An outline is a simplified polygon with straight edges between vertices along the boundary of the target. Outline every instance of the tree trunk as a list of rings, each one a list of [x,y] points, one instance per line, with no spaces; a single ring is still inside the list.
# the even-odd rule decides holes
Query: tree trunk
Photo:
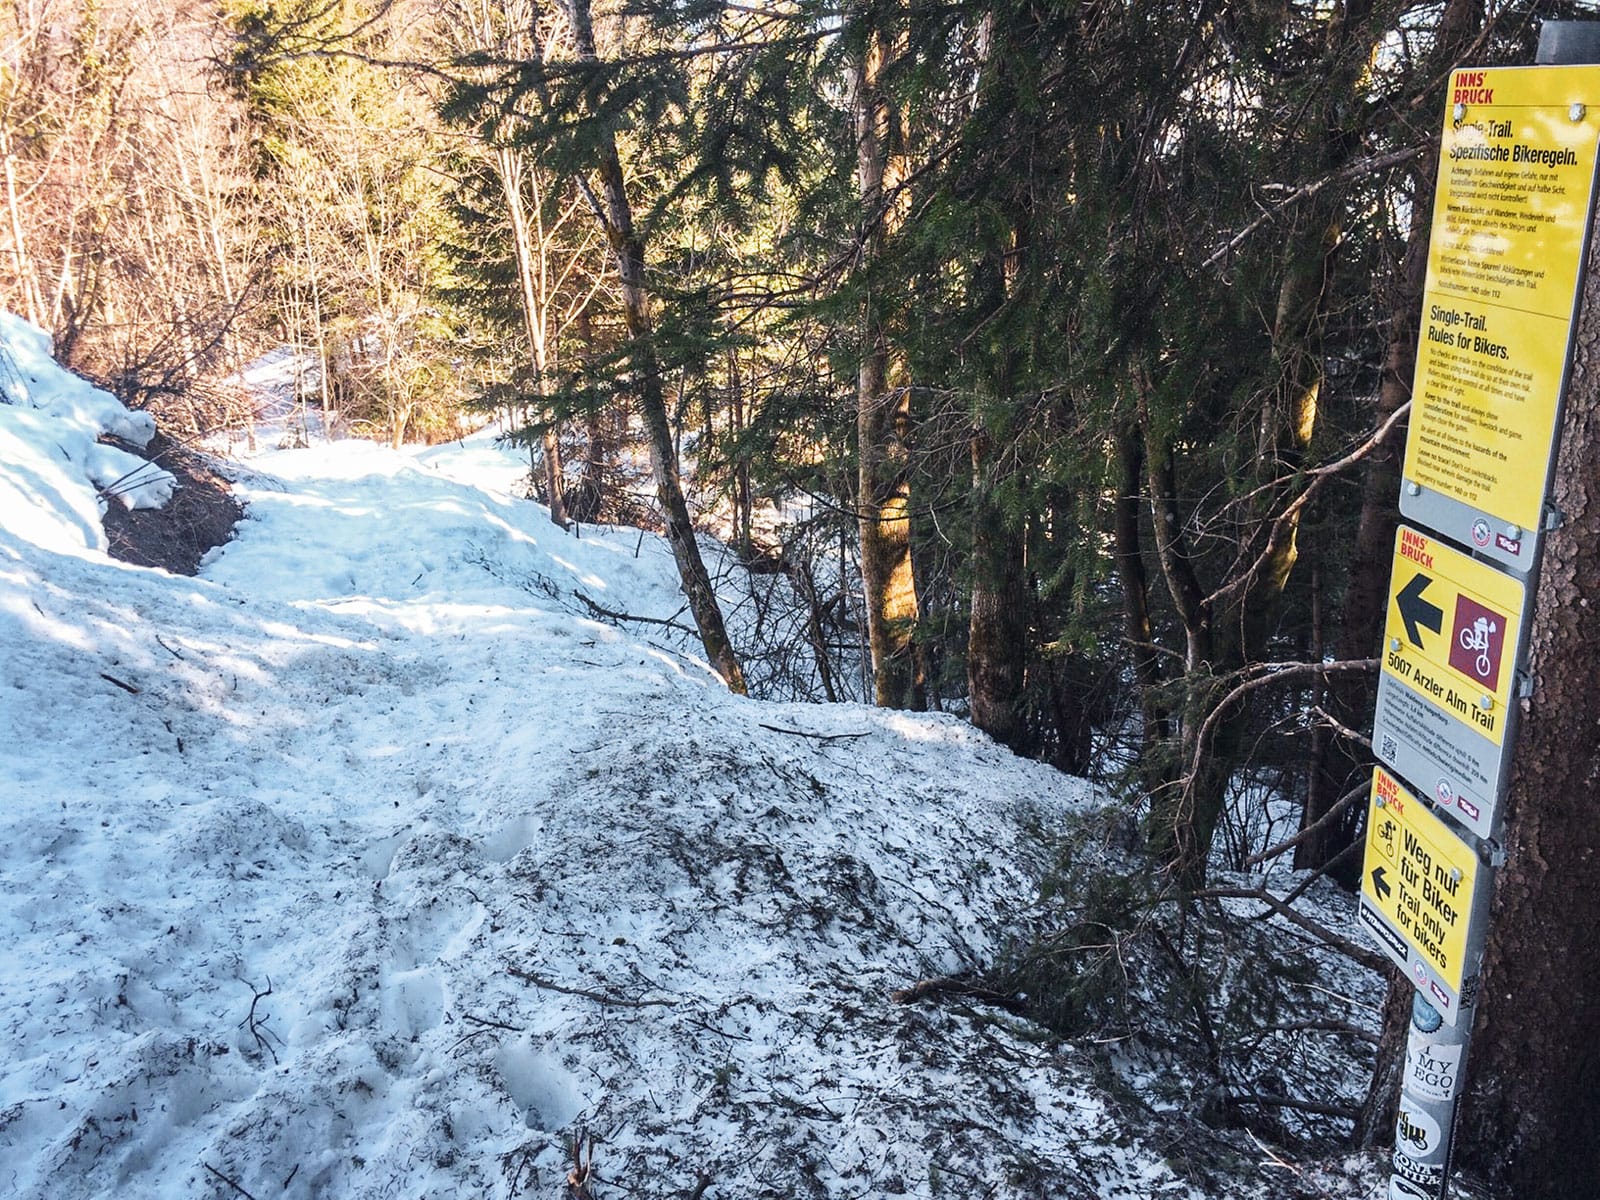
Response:
[[[1556,463],[1552,500],[1566,522],[1545,541],[1527,655],[1534,693],[1524,704],[1506,807],[1507,864],[1497,877],[1489,947],[1484,966],[1460,1145],[1463,1162],[1486,1173],[1498,1194],[1525,1200],[1563,1200],[1596,1194],[1600,1172],[1600,963],[1600,831],[1593,800],[1600,788],[1600,516],[1600,402],[1600,274],[1592,262],[1583,283],[1574,360]]]
[[[857,422],[859,469],[857,502],[863,588],[876,704],[887,707],[921,709],[926,707],[925,678],[913,639],[920,609],[912,566],[909,469],[910,390],[903,379],[891,379],[891,349],[884,325],[883,301],[870,288],[862,310],[862,345],[857,394]],[[893,215],[886,190],[894,181],[898,161],[890,147],[895,115],[880,83],[888,52],[881,34],[874,34],[855,70],[852,101],[858,136],[858,186],[865,230],[861,254],[869,272],[880,257]]]
[[[1170,733],[1170,719],[1156,691],[1163,681],[1150,610],[1149,582],[1144,557],[1140,512],[1143,491],[1144,442],[1136,425],[1126,424],[1118,432],[1117,443],[1120,472],[1114,510],[1114,557],[1122,599],[1125,635],[1129,641],[1141,710],[1140,761],[1147,773],[1146,784],[1156,782],[1150,771]]]
[[[630,345],[638,406],[645,424],[656,489],[682,586],[710,663],[736,695],[748,692],[742,670],[727,634],[711,581],[702,559],[681,484],[659,364],[652,341],[643,243],[634,230],[632,210],[614,135],[607,126],[597,133],[597,148],[601,189],[597,217],[601,221],[616,263],[626,329]],[[589,0],[567,0],[577,52],[582,62],[597,62]]]
[[[971,440],[974,487],[972,523],[972,570],[967,667],[971,724],[1020,754],[1031,751],[1023,706],[1025,673],[1028,659],[1029,602],[1023,537],[992,497],[987,458],[988,440],[980,431]]]

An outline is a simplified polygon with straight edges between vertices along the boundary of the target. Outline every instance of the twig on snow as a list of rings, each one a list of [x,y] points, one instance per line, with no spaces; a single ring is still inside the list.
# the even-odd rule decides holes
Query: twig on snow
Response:
[[[538,987],[564,994],[578,996],[606,1005],[629,1008],[660,1007],[674,1007],[678,1001],[669,999],[631,999],[559,984],[546,978],[516,967],[508,967],[506,971],[513,976]]]
[[[273,994],[273,986],[268,975],[266,990],[258,990],[254,984],[242,978],[239,980],[250,988],[254,994],[249,1011],[239,1027],[248,1027],[254,1037],[259,1048],[266,1050],[271,1056],[275,1066],[279,1061],[269,1039],[273,1035],[271,1030],[265,1028],[266,1016],[257,1019],[256,1012],[259,1002]]]
[[[249,1200],[257,1200],[254,1196],[233,1179],[227,1176],[209,1164],[202,1162],[202,1166],[214,1177],[230,1187],[233,1191]]]
[[[140,688],[115,677],[109,674],[103,672],[99,674],[102,679],[112,684],[130,694],[137,695],[141,692]]]

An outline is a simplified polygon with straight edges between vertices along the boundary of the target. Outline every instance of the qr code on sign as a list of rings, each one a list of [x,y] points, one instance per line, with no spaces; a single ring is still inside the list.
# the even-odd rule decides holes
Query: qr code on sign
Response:
[[[1387,761],[1393,761],[1398,753],[1398,744],[1393,735],[1385,733],[1380,739],[1380,757]]]

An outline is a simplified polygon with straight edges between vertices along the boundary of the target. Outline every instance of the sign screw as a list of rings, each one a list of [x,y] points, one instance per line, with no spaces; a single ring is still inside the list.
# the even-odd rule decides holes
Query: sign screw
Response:
[[[1450,871],[1450,878],[1452,883],[1459,883],[1463,877],[1463,873],[1459,867],[1452,867]]]
[[[1569,109],[1569,118],[1573,123],[1581,122],[1584,118],[1586,114],[1586,106],[1581,102],[1573,102]]]
[[[1494,705],[1493,697],[1487,694],[1483,694],[1479,696],[1478,705],[1482,710],[1487,711],[1491,710]]]
[[[1386,808],[1386,800],[1381,794],[1375,798],[1374,804],[1378,808]]]
[[[1401,643],[1400,638],[1390,638],[1390,649],[1393,651],[1398,651],[1401,647]]]
[[[1454,103],[1452,111],[1453,120],[1458,125],[1464,120],[1466,113],[1466,106],[1462,103]]]
[[[1507,537],[1514,540],[1521,537],[1522,531],[1521,527],[1515,524],[1507,525]]]
[[[1416,482],[1408,481],[1406,487],[1407,494],[1414,496],[1420,495],[1421,491],[1420,485]]]

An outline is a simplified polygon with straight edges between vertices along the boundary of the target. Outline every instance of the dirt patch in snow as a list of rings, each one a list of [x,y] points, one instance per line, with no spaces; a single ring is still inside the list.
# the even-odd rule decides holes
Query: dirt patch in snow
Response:
[[[114,501],[107,504],[103,518],[112,557],[141,566],[162,568],[174,574],[195,576],[206,553],[230,540],[244,510],[233,496],[229,482],[209,459],[159,433],[143,450],[110,436],[100,439],[123,450],[144,455],[174,475],[178,482],[171,501],[157,509],[130,509]]]

